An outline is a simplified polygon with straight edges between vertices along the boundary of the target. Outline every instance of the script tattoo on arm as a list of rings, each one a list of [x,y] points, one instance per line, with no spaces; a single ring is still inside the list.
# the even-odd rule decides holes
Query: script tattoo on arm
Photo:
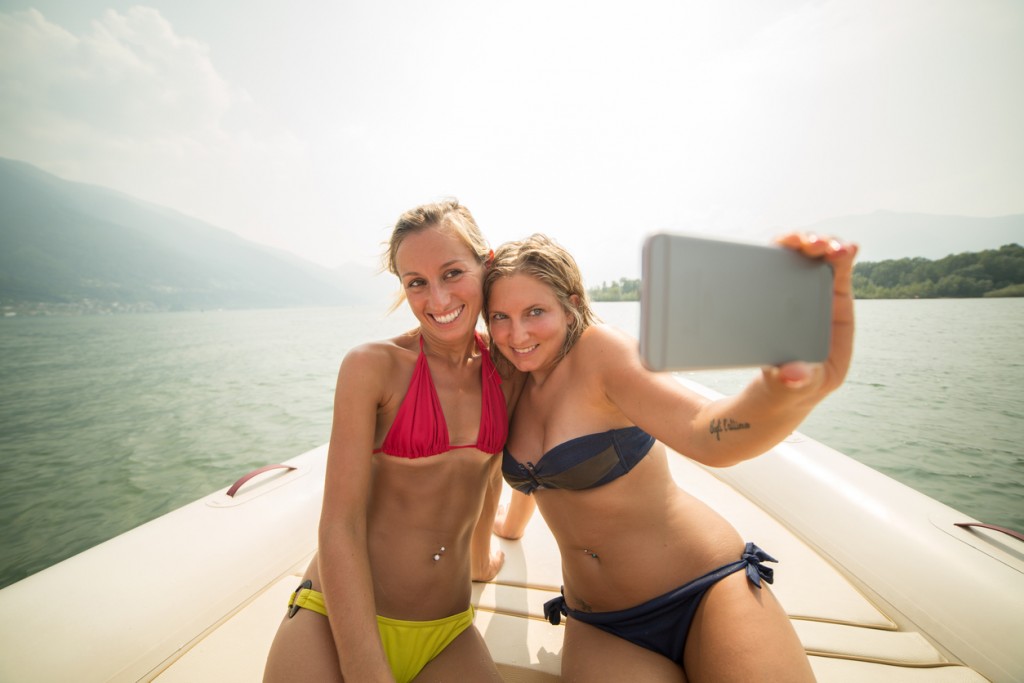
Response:
[[[721,440],[722,431],[731,431],[749,429],[751,426],[749,422],[739,422],[731,418],[725,418],[723,419],[712,419],[710,423],[710,433],[714,435],[717,441]]]

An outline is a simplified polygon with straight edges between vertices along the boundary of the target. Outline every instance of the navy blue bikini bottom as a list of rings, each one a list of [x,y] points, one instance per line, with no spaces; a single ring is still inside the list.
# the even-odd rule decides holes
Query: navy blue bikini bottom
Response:
[[[721,567],[678,588],[639,605],[624,610],[594,613],[577,611],[567,608],[563,595],[544,604],[544,614],[553,625],[559,625],[562,614],[594,626],[681,663],[682,656],[691,622],[703,596],[715,583],[744,568],[750,582],[760,588],[762,578],[768,583],[773,583],[773,569],[762,565],[763,561],[778,562],[754,544],[747,542],[741,559]]]

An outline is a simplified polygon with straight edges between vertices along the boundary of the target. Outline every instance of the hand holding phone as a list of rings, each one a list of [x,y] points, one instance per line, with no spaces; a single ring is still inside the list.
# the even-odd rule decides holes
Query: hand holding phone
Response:
[[[660,233],[647,238],[643,248],[640,336],[641,359],[648,368],[659,371],[778,365],[793,361],[824,362],[829,354],[832,319],[833,271],[828,264],[780,246],[768,246],[685,235]]]

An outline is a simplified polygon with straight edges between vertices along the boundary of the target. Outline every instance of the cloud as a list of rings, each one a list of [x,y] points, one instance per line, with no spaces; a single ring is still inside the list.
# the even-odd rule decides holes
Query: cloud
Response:
[[[467,202],[495,242],[542,229],[555,234],[586,263],[607,268],[609,278],[632,274],[620,254],[637,254],[641,234],[660,229],[697,230],[755,238],[825,218],[880,209],[977,215],[1019,212],[1024,136],[1015,134],[1024,115],[1024,90],[1015,87],[1024,59],[1021,3],[950,0],[761,0],[723,4],[645,0],[639,3],[523,3],[484,9],[475,3],[410,4],[398,13],[387,3],[278,3],[246,15],[249,31],[237,31],[235,11],[180,15],[180,28],[150,7],[106,12],[83,30],[69,31],[34,10],[0,15],[0,155],[23,159],[69,178],[104,184],[171,207],[323,263],[374,259],[391,220],[412,204],[452,194]],[[182,34],[189,15],[200,24],[210,46]]]
[[[0,44],[4,44],[0,83],[3,88],[4,146],[9,147],[20,133],[58,153],[64,144],[93,144],[98,148],[129,143],[151,144],[154,139],[167,146],[186,145],[188,140],[205,144],[225,137],[220,122],[234,103],[245,98],[232,90],[218,75],[209,60],[205,46],[179,37],[156,10],[136,6],[123,15],[109,9],[101,20],[93,22],[91,32],[78,37],[49,22],[36,9],[0,17]]]
[[[286,248],[285,234],[293,240],[296,232],[326,223],[316,197],[309,197],[307,153],[304,143],[260,109],[243,90],[224,80],[213,63],[206,45],[178,34],[156,8],[134,7],[122,14],[110,9],[78,36],[51,22],[36,10],[0,14],[0,155],[26,160],[67,178],[108,186],[141,198],[168,206],[267,243]]]

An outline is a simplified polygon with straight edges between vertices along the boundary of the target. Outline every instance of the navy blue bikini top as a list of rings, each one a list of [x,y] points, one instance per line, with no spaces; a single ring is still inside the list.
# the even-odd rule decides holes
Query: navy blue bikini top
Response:
[[[581,490],[601,486],[625,474],[646,456],[655,442],[654,438],[638,427],[633,426],[583,436],[568,440],[554,447],[543,455],[536,464],[529,462],[522,464],[517,462],[506,447],[503,452],[502,471],[505,481],[515,489],[529,495],[539,488]]]

